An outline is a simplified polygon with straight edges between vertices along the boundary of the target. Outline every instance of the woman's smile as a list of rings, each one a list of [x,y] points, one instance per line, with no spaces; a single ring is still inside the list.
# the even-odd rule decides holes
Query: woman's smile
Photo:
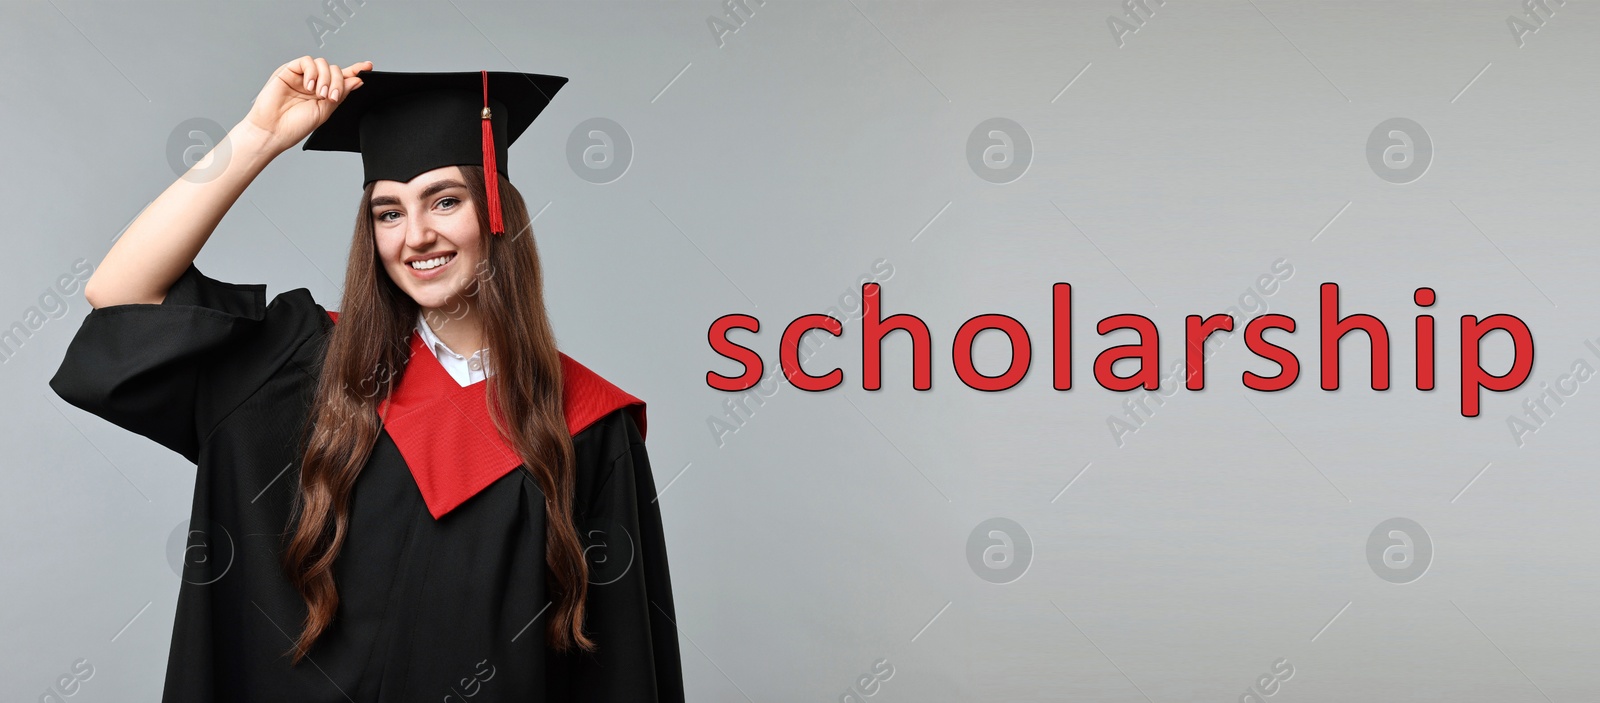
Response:
[[[407,262],[406,266],[414,276],[420,280],[428,280],[442,275],[442,271],[452,263],[456,257],[456,252],[449,252],[444,254]]]

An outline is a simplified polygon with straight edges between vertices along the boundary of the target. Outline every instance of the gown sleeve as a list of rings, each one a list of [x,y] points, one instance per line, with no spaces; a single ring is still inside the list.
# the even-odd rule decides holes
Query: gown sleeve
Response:
[[[630,413],[619,411],[623,429],[608,444],[608,449],[618,453],[576,523],[585,544],[590,571],[584,630],[599,645],[596,652],[559,655],[555,665],[563,669],[570,684],[570,700],[603,703],[683,703],[684,697],[678,635],[659,503],[644,441]]]
[[[200,444],[218,422],[264,380],[269,360],[282,357],[260,333],[266,326],[265,284],[227,284],[205,276],[191,263],[159,304],[136,303],[95,308],[89,312],[68,347],[63,362],[49,384],[53,391],[67,402],[123,428],[153,440],[198,464]],[[226,366],[227,374],[214,374],[212,370]]]

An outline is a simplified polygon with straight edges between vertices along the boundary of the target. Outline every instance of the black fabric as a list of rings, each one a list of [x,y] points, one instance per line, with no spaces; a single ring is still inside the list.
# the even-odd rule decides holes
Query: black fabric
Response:
[[[483,79],[480,72],[423,72],[364,71],[358,74],[363,85],[348,94],[323,124],[307,137],[302,150],[354,151],[363,154],[364,185],[378,179],[407,182],[421,173],[448,165],[482,165],[482,135]],[[508,148],[528,127],[568,79],[564,77],[525,73],[488,71],[489,104],[497,170],[509,179]]]
[[[599,646],[598,653],[555,653],[546,646],[547,603],[542,493],[525,469],[512,472],[438,521],[433,520],[395,443],[382,432],[353,490],[348,537],[333,569],[341,601],[334,621],[301,663],[291,667],[285,652],[300,629],[307,610],[277,564],[298,482],[300,433],[310,408],[331,321],[305,288],[288,291],[264,305],[265,286],[215,282],[191,265],[160,304],[133,304],[93,309],[84,320],[50,385],[65,401],[174,450],[197,464],[190,540],[167,669],[163,703],[211,701],[383,702],[418,701],[683,701],[680,657],[665,545],[651,468],[642,438],[627,411],[615,411],[574,437],[577,463],[576,521],[591,548],[586,630]]]

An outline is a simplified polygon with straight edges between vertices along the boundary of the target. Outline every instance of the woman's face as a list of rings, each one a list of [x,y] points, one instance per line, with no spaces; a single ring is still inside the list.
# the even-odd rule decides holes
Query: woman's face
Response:
[[[482,256],[477,208],[458,166],[447,166],[422,173],[408,182],[376,180],[371,201],[371,212],[377,249],[384,266],[392,280],[425,309],[455,309],[466,297],[476,293],[476,286],[470,286]]]

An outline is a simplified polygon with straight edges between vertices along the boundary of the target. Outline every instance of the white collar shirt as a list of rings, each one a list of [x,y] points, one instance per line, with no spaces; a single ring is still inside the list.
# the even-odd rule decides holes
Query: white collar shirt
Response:
[[[470,357],[465,357],[452,350],[439,339],[426,322],[425,317],[419,312],[416,329],[429,349],[431,349],[441,365],[456,381],[459,385],[464,387],[485,379],[488,375],[492,375],[492,370],[489,365],[489,349],[480,349]]]

